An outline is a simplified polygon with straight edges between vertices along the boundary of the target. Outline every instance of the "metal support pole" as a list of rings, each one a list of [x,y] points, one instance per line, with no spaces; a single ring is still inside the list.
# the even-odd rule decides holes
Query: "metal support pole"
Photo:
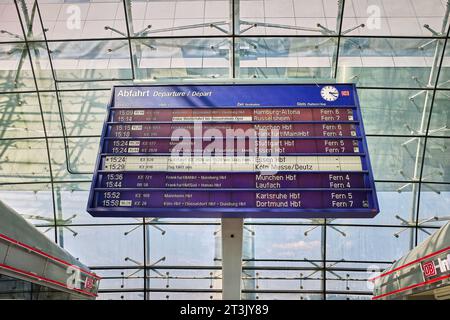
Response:
[[[62,226],[58,226],[58,221],[64,221],[62,209],[62,207],[61,190],[59,186],[55,188],[56,198],[56,213],[57,219],[58,220],[54,221],[55,227],[57,229],[59,242],[58,242],[61,247],[64,248],[64,227]]]
[[[323,224],[321,228],[321,242],[322,268],[322,275],[321,288],[323,300],[326,300],[327,294],[326,296],[327,290],[326,283],[327,271],[327,266],[326,268],[327,258],[326,248],[327,242],[327,219],[323,219]]]
[[[150,259],[151,255],[150,248],[150,226],[146,223],[146,219],[144,217],[143,221],[144,225],[145,240],[145,255],[144,260],[145,268],[144,273],[145,271],[144,279],[145,277],[145,285],[146,291],[144,294],[144,300],[150,300],[150,292],[149,290],[151,285],[150,280],[150,271],[148,267],[151,265]]]
[[[232,42],[230,46],[230,78],[234,79],[239,77],[240,63],[240,58],[239,54],[240,52],[239,48],[240,44],[236,42],[236,36],[240,34],[240,1],[234,0],[230,0],[230,20],[231,26]]]
[[[334,48],[332,56],[331,73],[330,77],[333,79],[336,78],[337,74],[338,62],[339,56],[340,44],[342,28],[343,18],[343,14],[345,6],[345,0],[338,0],[338,11],[336,23],[336,33],[338,37],[337,40],[336,45]]]
[[[241,287],[242,265],[243,233],[243,218],[223,218],[222,221],[221,231],[222,239],[222,300],[241,300]]]
[[[141,55],[141,50],[140,46],[137,41],[136,44],[136,52],[133,52],[130,36],[135,36],[133,23],[131,3],[131,0],[125,0],[123,1],[124,9],[124,13],[126,21],[126,25],[128,40],[130,59],[132,72],[132,76],[133,80],[137,78],[136,76],[136,72],[138,69],[138,63],[137,54]]]

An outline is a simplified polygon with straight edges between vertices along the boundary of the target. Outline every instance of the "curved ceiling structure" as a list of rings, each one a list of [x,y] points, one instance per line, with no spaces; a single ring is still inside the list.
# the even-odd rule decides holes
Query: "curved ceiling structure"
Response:
[[[244,295],[250,299],[370,299],[373,285],[367,280],[425,239],[448,220],[450,203],[450,80],[449,3],[445,0],[356,0],[191,0],[146,1],[135,0],[1,0],[0,5],[0,199],[20,213],[54,241],[77,257],[103,278],[99,292],[102,299],[132,299],[221,298],[220,221],[212,219],[128,219],[92,218],[85,210],[102,125],[112,85],[140,83],[253,82],[352,82],[357,84],[381,209],[376,219],[246,220],[244,235]]]

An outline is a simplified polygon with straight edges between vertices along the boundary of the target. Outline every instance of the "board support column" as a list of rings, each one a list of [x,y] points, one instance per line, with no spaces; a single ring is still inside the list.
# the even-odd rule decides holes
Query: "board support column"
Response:
[[[222,242],[222,300],[240,300],[241,298],[242,257],[243,247],[243,218],[222,218],[221,228]]]

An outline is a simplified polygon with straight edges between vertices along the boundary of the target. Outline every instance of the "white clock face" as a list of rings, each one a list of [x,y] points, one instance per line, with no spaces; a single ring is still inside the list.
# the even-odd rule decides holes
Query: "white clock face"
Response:
[[[324,100],[329,101],[335,101],[339,97],[339,93],[337,89],[333,86],[324,86],[321,90],[321,95]]]

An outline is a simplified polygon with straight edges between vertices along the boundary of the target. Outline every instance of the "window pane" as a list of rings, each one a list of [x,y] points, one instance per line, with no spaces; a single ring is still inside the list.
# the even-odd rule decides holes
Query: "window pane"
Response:
[[[92,174],[94,167],[96,161],[99,143],[99,138],[76,138],[58,139],[54,138],[49,140],[50,151],[52,162],[53,175],[56,181],[70,181],[70,179],[91,179]]]
[[[145,1],[137,1],[133,0],[131,3],[131,12],[129,12],[130,29],[136,37],[153,36],[174,36],[223,35],[229,33],[230,29],[230,1],[226,0],[210,1],[159,1],[155,0]]]
[[[91,81],[95,80],[99,81],[121,79],[128,79],[132,77],[129,45],[127,40],[112,40],[110,41],[82,41],[60,42],[50,42],[49,45],[51,52],[51,56],[56,79],[59,81]]]
[[[295,0],[257,0],[253,1],[239,1],[240,19],[240,35],[307,35],[311,34],[318,35],[336,31],[338,13],[339,9],[336,1],[329,0],[319,1]],[[318,24],[322,25],[319,28]]]
[[[296,78],[311,79],[330,78],[332,70],[332,56],[335,45],[333,38],[240,38],[238,41],[238,52],[236,52],[238,61],[239,72],[240,78]]]
[[[204,39],[196,38],[194,39],[141,39],[132,41],[137,71],[135,76],[139,79],[206,79],[224,78],[229,76],[230,63],[229,59],[230,49],[229,39],[225,38]]]
[[[0,4],[0,30],[3,30],[5,32],[0,32],[0,42],[13,41],[19,41],[24,40],[20,22],[18,18],[17,10],[15,5],[13,1],[2,1]]]
[[[441,226],[448,222],[450,218],[450,214],[449,210],[450,204],[450,184],[431,184],[423,183],[420,195],[420,201],[419,224],[426,226]]]
[[[393,261],[404,255],[409,249],[409,233],[407,230],[398,237],[394,235],[401,228],[365,227],[344,227],[340,228],[345,234],[345,236],[329,227],[327,229],[327,259],[331,259],[340,260],[338,259],[365,261],[363,260],[376,261]]]
[[[220,299],[222,295],[221,219],[149,219],[135,218],[95,218],[85,212],[106,109],[112,86],[141,83],[228,82],[236,78],[245,83],[294,82],[349,82],[357,84],[381,213],[372,219],[327,219],[325,228],[323,219],[245,219],[243,254],[243,299],[296,299],[363,300],[371,298],[371,287],[365,280],[375,272],[384,269],[448,221],[450,175],[449,156],[450,41],[444,46],[448,24],[445,20],[446,0],[398,0],[345,1],[341,30],[339,1],[275,0],[210,1],[196,0],[26,0],[18,2],[18,13],[14,1],[0,2],[0,199],[35,225],[52,241],[56,241],[102,277],[99,299],[144,299],[144,284],[149,287],[149,299]],[[152,267],[144,281],[143,263]],[[21,21],[27,30],[26,40],[23,35]],[[323,263],[327,267],[324,281]]]
[[[214,260],[217,254],[217,250],[219,246],[218,239],[214,234],[217,228],[216,226],[186,225],[151,225],[147,227],[150,235],[150,260],[153,264],[163,258],[166,258],[160,261],[157,265],[168,265],[172,266],[179,265],[196,265],[211,266],[215,264]],[[191,254],[194,252],[201,252],[201,255]]]
[[[100,282],[100,286],[99,290],[115,290],[120,291],[121,289],[136,290],[144,290],[144,280],[143,276],[144,274],[143,270],[133,270],[123,269],[121,270],[95,270],[95,273],[102,278]]]
[[[432,114],[430,122],[430,126],[428,132],[429,135],[450,137],[450,111],[448,107],[450,100],[450,91],[437,91],[435,95],[433,106]]]
[[[450,140],[441,138],[428,138],[427,140],[426,149],[423,172],[422,180],[425,182],[429,181],[434,182],[450,182],[450,164],[448,160],[449,158]]]
[[[409,39],[369,38],[359,38],[354,37],[341,39],[339,57],[338,80],[344,82],[355,82],[361,86],[390,87],[403,87],[422,88],[428,85],[433,86],[436,79],[436,72],[430,80],[430,74],[436,49],[436,44],[429,45],[429,39]],[[439,43],[437,59],[439,63],[442,52],[442,45],[445,40],[435,40]]]
[[[442,62],[442,66],[441,66],[439,79],[437,87],[442,88],[450,88],[450,43],[447,41],[446,49],[444,54],[444,58]]]
[[[137,266],[131,259],[141,263],[143,262],[143,246],[142,227],[132,232],[128,232],[131,228],[128,226],[86,226],[78,227],[74,226],[69,229],[66,227],[58,227],[58,232],[63,235],[64,244],[64,248],[81,261],[91,266],[109,266],[122,265]]]
[[[222,286],[221,276],[222,270],[189,270],[167,269],[157,269],[157,266],[156,269],[150,270],[149,274],[150,282],[150,289],[153,290],[164,291],[165,289],[178,291],[194,289],[200,291],[207,291],[211,290],[220,291]]]
[[[376,180],[399,181],[412,181],[413,179],[419,177],[414,177],[414,170],[417,164],[420,169],[421,160],[421,155],[419,151],[419,158],[416,165],[416,152],[419,145],[420,150],[423,150],[423,139],[414,138],[392,137],[367,137],[369,153],[375,178]]]
[[[142,219],[132,218],[94,218],[86,211],[91,182],[77,182],[75,181],[70,183],[57,183],[54,185],[55,193],[55,204],[58,220],[58,224],[62,225],[83,224],[134,224],[136,225],[142,223]]]
[[[24,43],[0,44],[0,90],[6,92],[15,92],[23,90],[36,90],[30,65],[30,61],[28,56],[28,52]]]
[[[50,183],[44,183],[42,184],[32,184],[0,185],[0,200],[7,205],[20,214],[30,222],[36,225],[46,225],[50,226],[54,225],[54,218],[52,202],[51,185]]]
[[[374,275],[369,271],[362,270],[361,272],[347,271],[331,271],[327,272],[327,290],[334,291],[358,291],[362,293],[366,293],[370,298],[372,291],[372,285],[368,280]]]
[[[105,117],[106,113],[106,108],[110,98],[110,91],[103,90],[101,91],[87,91],[61,92],[60,95],[64,118],[67,136],[96,135],[100,135]]]
[[[430,109],[432,91],[429,91],[429,98],[426,100],[426,92],[410,90],[360,89],[358,93],[366,134],[403,135],[413,135],[420,130],[422,116],[425,103],[428,100],[425,112],[425,118],[427,118],[429,107]]]
[[[10,182],[23,182],[50,181],[50,174],[49,163],[47,155],[47,147],[44,139],[35,139],[31,140],[4,140],[0,141],[0,151],[2,155],[0,159],[0,178],[3,183]]]
[[[259,225],[254,227],[255,255],[255,259],[297,259],[322,260],[321,251],[321,226],[267,226]]]
[[[51,40],[58,39],[82,39],[123,37],[126,32],[126,28],[123,1],[119,0],[95,1],[84,1],[80,0],[67,2],[57,0],[48,0],[43,3],[39,3],[41,13],[44,26],[48,31],[46,33],[47,39]]]
[[[343,25],[343,30],[348,30],[359,24],[364,24],[364,27],[348,32],[348,34],[355,35],[400,36],[420,36],[424,37],[433,36],[433,33],[423,26],[427,24],[436,31],[445,33],[448,23],[444,25],[445,2],[438,0],[422,1],[424,0],[398,0],[394,1],[384,0],[375,0],[373,1],[346,1],[345,6]]]
[[[96,299],[101,300],[141,300],[145,299],[143,293],[135,292],[117,292],[111,293],[107,292],[105,293],[99,292],[98,298]]]
[[[413,184],[409,182],[399,183],[385,183],[377,182],[376,187],[377,195],[380,209],[380,213],[375,218],[367,219],[336,219],[330,220],[334,224],[354,224],[387,225],[402,225],[404,220],[411,220],[411,216],[413,216],[415,222],[415,207],[413,207],[413,188],[414,184],[418,189],[418,183]]]

